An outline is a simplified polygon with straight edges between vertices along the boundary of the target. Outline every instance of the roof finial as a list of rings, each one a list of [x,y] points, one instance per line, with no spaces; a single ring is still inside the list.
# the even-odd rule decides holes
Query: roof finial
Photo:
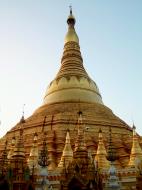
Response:
[[[23,104],[22,112],[22,116],[20,122],[21,123],[25,123],[24,112],[24,110],[25,104]]]
[[[134,129],[135,131],[136,127],[134,122],[133,120],[133,124],[132,129]]]
[[[72,15],[72,5],[69,6],[70,10],[70,15]]]
[[[23,108],[22,115],[24,118],[25,109],[24,111],[25,105],[26,104],[23,104]]]

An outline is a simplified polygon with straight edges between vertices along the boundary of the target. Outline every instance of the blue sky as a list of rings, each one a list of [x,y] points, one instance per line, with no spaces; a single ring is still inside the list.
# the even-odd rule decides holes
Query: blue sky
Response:
[[[0,0],[0,86],[1,90],[0,95],[0,115],[1,125],[0,136],[4,135],[6,131],[13,127],[21,118],[23,104],[26,104],[25,109],[25,117],[30,116],[42,103],[45,91],[51,80],[53,80],[60,66],[60,61],[64,43],[64,39],[67,29],[66,19],[69,13],[69,5],[71,4],[73,8],[73,13],[76,18],[76,30],[80,40],[80,45],[85,67],[90,76],[96,81],[101,92],[104,103],[113,110],[113,112],[130,125],[134,122],[140,135],[142,135],[142,55],[142,4],[142,0],[92,0],[88,1],[76,0],[69,1],[65,0]]]

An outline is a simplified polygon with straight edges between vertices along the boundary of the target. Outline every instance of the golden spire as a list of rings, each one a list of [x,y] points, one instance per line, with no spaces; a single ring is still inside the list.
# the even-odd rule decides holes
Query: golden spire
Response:
[[[70,8],[70,13],[67,19],[68,29],[68,31],[65,37],[65,43],[62,57],[61,61],[61,65],[60,69],[55,78],[50,84],[46,92],[44,99],[44,104],[54,103],[59,102],[67,102],[69,101],[76,102],[80,99],[81,102],[85,102],[98,103],[103,104],[101,96],[98,88],[96,84],[88,75],[83,65],[83,59],[81,55],[78,36],[77,35],[75,29],[75,22],[76,22],[75,18],[72,13],[72,8]]]
[[[67,19],[68,29],[68,31],[65,38],[65,43],[70,42],[75,42],[79,44],[79,39],[75,31],[74,26],[76,21],[75,18],[72,13],[72,8],[70,5],[70,14]]]
[[[77,135],[75,145],[74,156],[75,160],[77,158],[83,159],[87,159],[88,157],[88,153],[85,141],[85,131],[82,120],[82,113],[83,112],[79,111],[78,126]]]
[[[80,150],[86,150],[87,148],[86,147],[84,133],[84,131],[85,133],[83,124],[82,119],[82,113],[80,110],[79,112],[78,115],[79,113],[78,124],[78,131],[77,138],[75,144],[75,151]]]
[[[130,157],[129,164],[127,165],[132,166],[137,166],[138,164],[142,159],[142,150],[139,143],[137,134],[136,133],[136,128],[133,123],[133,139],[131,152]]]
[[[12,157],[13,158],[18,159],[16,158],[24,159],[25,157],[24,143],[23,140],[23,128],[22,127],[24,126],[20,126],[20,135],[18,140],[14,148],[14,151]]]
[[[24,143],[23,140],[23,130],[25,122],[24,115],[24,110],[22,116],[22,117],[19,123],[20,126],[19,131],[20,135],[19,133],[19,138],[16,143],[14,149],[12,157],[13,158],[18,159],[16,158],[24,159],[25,157]],[[23,106],[23,111],[24,109],[24,104]]]
[[[64,166],[64,162],[67,167],[70,161],[71,162],[73,158],[73,153],[70,142],[70,138],[69,131],[67,131],[65,144],[61,158],[60,162],[58,166],[58,168],[63,168]]]
[[[28,161],[29,168],[32,169],[34,168],[32,167],[37,168],[38,166],[38,150],[37,139],[38,137],[36,132],[34,135],[34,137],[33,141],[34,141],[31,149]]]
[[[11,159],[13,155],[14,151],[15,143],[16,140],[15,137],[13,137],[11,143],[11,147],[8,154],[8,159]]]
[[[70,12],[71,15],[72,13],[72,5],[69,6]]]
[[[25,123],[25,118],[24,117],[25,111],[24,113],[25,104],[23,104],[22,116],[19,123],[21,123],[19,124]]]
[[[99,168],[103,169],[104,168],[105,169],[109,167],[109,163],[107,159],[106,160],[107,153],[104,145],[102,131],[100,128],[99,133],[99,139],[97,151],[95,158],[96,162],[97,160],[98,166]]]
[[[91,80],[88,75],[86,71],[83,66],[83,61],[80,50],[79,43],[79,39],[77,35],[74,27],[76,22],[75,18],[72,13],[72,9],[70,9],[70,14],[67,19],[68,29],[68,31],[65,37],[65,42],[63,55],[61,60],[61,64],[62,64],[60,69],[56,77],[58,79],[62,77],[76,76],[80,77],[84,77],[88,79],[89,80]]]

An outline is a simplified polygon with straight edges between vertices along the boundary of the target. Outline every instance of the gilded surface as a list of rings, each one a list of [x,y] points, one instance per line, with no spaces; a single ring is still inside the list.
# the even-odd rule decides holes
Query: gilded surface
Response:
[[[82,171],[83,162],[80,163],[80,157],[85,156],[86,167],[88,162],[88,167],[92,168],[95,166],[90,165],[87,154],[90,153],[90,157],[97,160],[99,162],[100,168],[103,167],[107,168],[108,164],[105,158],[108,146],[109,132],[110,126],[112,130],[112,138],[118,157],[118,159],[115,164],[116,168],[119,169],[119,175],[128,181],[130,175],[130,184],[133,184],[136,180],[136,172],[134,168],[127,168],[129,163],[133,160],[136,159],[139,154],[141,154],[138,136],[132,135],[132,129],[123,121],[118,117],[107,107],[103,104],[100,92],[96,84],[89,76],[85,70],[83,65],[83,61],[80,50],[78,38],[74,28],[75,20],[74,18],[69,17],[67,21],[69,26],[69,30],[65,39],[65,43],[63,55],[61,61],[61,67],[54,80],[50,84],[46,92],[43,105],[36,110],[33,114],[22,123],[24,148],[21,144],[21,138],[19,141],[19,147],[13,151],[19,151],[20,156],[26,156],[27,160],[29,157],[29,164],[32,163],[32,159],[38,155],[33,153],[33,149],[41,149],[43,138],[42,130],[44,121],[45,140],[47,143],[48,155],[50,163],[48,169],[53,173],[61,161],[62,166],[64,163],[64,158],[69,155],[72,156],[72,149],[75,153],[75,157],[69,168],[71,173],[76,168],[76,164],[79,164]],[[10,151],[10,158],[11,156],[11,141],[14,136],[17,140],[19,137],[19,132],[21,128],[21,123],[17,123],[4,137],[0,139],[0,150],[3,150],[6,139],[8,139],[7,151]],[[81,139],[78,135],[78,112],[82,110],[82,122],[86,130],[85,135],[81,132],[84,142],[86,148],[82,154],[77,147]],[[33,137],[36,131],[38,138],[36,144],[33,144]],[[107,179],[107,172],[104,171],[104,183]],[[103,139],[102,134],[98,134],[100,127],[103,133]],[[70,137],[66,136],[68,129]],[[89,168],[86,168],[87,172],[91,172]],[[91,180],[91,173],[88,180]],[[80,173],[76,173],[77,178]],[[70,175],[68,180],[71,180]]]

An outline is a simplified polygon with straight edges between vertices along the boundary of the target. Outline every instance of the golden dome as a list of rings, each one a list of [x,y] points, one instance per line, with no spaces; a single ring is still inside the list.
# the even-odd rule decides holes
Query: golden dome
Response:
[[[80,50],[79,44],[79,40],[74,28],[75,20],[74,16],[72,14],[72,10],[67,20],[68,26],[69,26],[67,34],[65,38],[65,42],[63,54],[61,61],[61,66],[59,71],[55,79],[52,81],[47,89],[44,99],[44,104],[48,104],[58,102],[70,102],[68,101],[76,102],[80,101],[81,102],[87,102],[98,103],[103,104],[101,96],[99,92],[99,90],[96,84],[88,75],[83,65],[83,61]]]
[[[35,111],[29,118],[25,120],[24,127],[24,144],[26,148],[26,155],[29,154],[33,143],[32,134],[36,131],[38,135],[39,142],[39,146],[42,146],[41,141],[42,143],[43,136],[41,132],[43,125],[43,120],[46,116],[45,126],[45,130],[47,134],[47,142],[49,159],[51,164],[49,166],[50,170],[54,170],[59,163],[62,155],[65,143],[66,132],[68,128],[70,131],[70,144],[74,149],[77,135],[76,127],[78,118],[76,113],[82,110],[85,126],[90,129],[86,133],[85,140],[88,151],[92,152],[94,158],[97,151],[98,143],[98,129],[100,128],[103,130],[104,144],[108,143],[108,137],[109,127],[113,128],[113,136],[114,144],[117,149],[119,157],[119,166],[124,166],[128,165],[129,158],[132,140],[132,133],[131,129],[125,122],[120,119],[107,107],[103,104],[102,99],[97,86],[95,82],[90,78],[85,69],[83,65],[83,61],[80,50],[79,44],[75,41],[69,41],[65,43],[64,48],[63,55],[61,61],[61,65],[60,69],[55,78],[50,84],[46,92],[44,99],[44,104]],[[20,122],[14,127],[12,128],[0,142],[0,151],[3,147],[3,143],[6,138],[11,139],[15,134],[15,137],[19,135],[19,128]],[[67,23],[74,26],[76,20],[72,17],[68,17]]]

